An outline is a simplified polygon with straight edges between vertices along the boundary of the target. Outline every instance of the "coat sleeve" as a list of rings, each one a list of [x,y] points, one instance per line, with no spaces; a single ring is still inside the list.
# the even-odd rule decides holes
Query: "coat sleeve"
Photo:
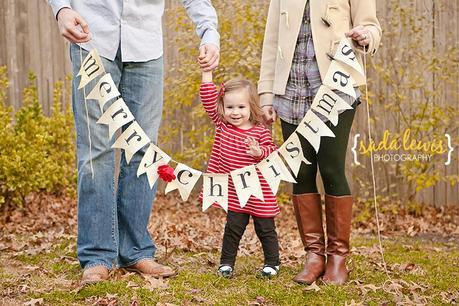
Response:
[[[280,6],[280,0],[271,0],[270,2],[264,37],[262,52],[260,72],[260,78],[258,84],[258,93],[260,94],[273,92],[274,76],[276,61],[278,45]]]
[[[360,25],[364,26],[368,30],[370,34],[370,42],[366,51],[366,53],[371,55],[375,54],[378,49],[381,40],[382,32],[379,21],[376,15],[376,0],[350,0],[351,14],[352,22],[354,27]],[[365,52],[361,46],[357,46],[357,50],[362,53]]]

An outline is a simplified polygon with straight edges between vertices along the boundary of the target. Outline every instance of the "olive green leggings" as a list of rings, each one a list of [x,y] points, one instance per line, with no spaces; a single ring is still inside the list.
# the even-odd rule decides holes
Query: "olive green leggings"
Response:
[[[333,126],[329,121],[325,124],[332,130],[336,137],[335,138],[327,137],[322,137],[319,150],[317,154],[310,143],[300,135],[299,136],[302,146],[304,155],[311,164],[307,165],[302,162],[297,178],[297,183],[293,185],[293,194],[317,193],[316,177],[318,165],[326,194],[335,196],[350,195],[350,189],[345,174],[345,161],[349,135],[355,113],[355,109],[345,111],[339,115],[339,121],[337,126]],[[281,120],[281,124],[284,141],[294,132],[297,126]]]

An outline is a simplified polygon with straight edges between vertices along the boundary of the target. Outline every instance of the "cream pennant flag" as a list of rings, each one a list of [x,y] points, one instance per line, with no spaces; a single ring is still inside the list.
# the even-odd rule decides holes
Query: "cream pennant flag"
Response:
[[[306,164],[311,164],[304,156],[303,151],[300,140],[297,134],[294,131],[289,137],[282,145],[278,150],[279,153],[284,159],[296,177],[300,168],[302,161]]]
[[[311,144],[317,153],[319,151],[320,145],[321,137],[336,137],[332,130],[316,115],[310,110],[309,110],[298,126],[296,130],[299,133]]]
[[[111,139],[115,132],[120,128],[131,121],[136,120],[132,114],[122,98],[120,98],[111,105],[106,111],[99,119],[97,123],[101,124],[105,124],[109,126],[109,138]]]
[[[351,75],[347,70],[345,66],[338,61],[332,60],[328,70],[323,81],[323,84],[333,89],[336,89],[356,99],[356,93],[354,87],[355,82]]]
[[[346,64],[351,67],[358,72],[363,76],[364,76],[364,72],[362,68],[362,67],[358,61],[354,51],[352,47],[352,43],[348,39],[344,37],[340,42],[340,43],[334,56],[334,59],[342,62]]]
[[[150,140],[138,123],[135,120],[118,138],[112,146],[112,148],[120,148],[125,150],[125,154],[128,165],[131,159],[132,159],[133,155],[143,147],[150,142]]]
[[[83,61],[80,70],[78,74],[81,77],[80,82],[78,89],[82,88],[94,79],[105,72],[102,62],[100,57],[95,49],[91,50]]]
[[[264,201],[263,192],[260,184],[259,179],[255,165],[250,165],[230,172],[232,179],[239,201],[240,207],[243,208],[247,203],[251,195],[253,195],[263,201]]]
[[[318,91],[312,103],[311,108],[316,112],[321,114],[329,120],[335,127],[338,123],[338,112],[342,110],[353,109],[347,102],[329,88],[325,86],[321,86]]]
[[[165,189],[166,194],[173,190],[178,189],[181,197],[183,201],[187,201],[190,194],[202,173],[183,164],[179,163],[175,169],[174,172],[176,179],[168,183]]]
[[[102,114],[103,112],[103,108],[106,103],[110,100],[116,97],[121,96],[110,74],[108,73],[101,78],[98,83],[93,89],[87,96],[87,99],[92,99],[98,101]]]
[[[204,211],[208,209],[212,204],[217,203],[227,212],[228,210],[228,174],[203,173],[203,205],[202,210]]]
[[[266,158],[257,164],[257,167],[269,185],[274,195],[277,193],[280,182],[282,180],[294,183],[297,183],[293,177],[288,169],[282,161],[277,151],[275,151]]]
[[[146,173],[150,187],[152,189],[159,176],[157,172],[158,167],[169,163],[171,159],[169,156],[153,143],[150,143],[150,145],[147,149],[141,161],[137,171],[137,177],[145,173]]]

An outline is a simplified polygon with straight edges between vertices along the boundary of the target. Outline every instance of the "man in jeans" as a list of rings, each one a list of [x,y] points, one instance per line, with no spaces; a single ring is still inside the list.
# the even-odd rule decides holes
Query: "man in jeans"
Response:
[[[164,0],[49,0],[62,35],[71,42],[70,52],[73,68],[73,86],[72,97],[77,137],[78,175],[78,228],[77,255],[83,270],[82,285],[108,279],[110,270],[114,265],[157,277],[171,277],[175,272],[169,267],[156,263],[153,259],[156,248],[147,230],[147,226],[156,188],[150,189],[146,174],[137,178],[137,169],[146,147],[135,154],[128,165],[123,153],[121,160],[120,171],[117,187],[114,180],[115,154],[111,147],[115,138],[109,140],[107,126],[96,123],[101,114],[98,103],[94,101],[85,102],[84,98],[94,86],[98,79],[92,81],[83,89],[78,90],[80,65],[90,50],[95,48],[101,57],[106,73],[110,73],[123,98],[136,120],[151,140],[156,141],[162,112],[163,98],[163,78],[162,17],[164,10]],[[209,71],[217,67],[219,60],[219,37],[216,12],[209,0],[181,0],[188,14],[196,25],[196,31],[201,39],[199,50],[199,63],[202,69]]]

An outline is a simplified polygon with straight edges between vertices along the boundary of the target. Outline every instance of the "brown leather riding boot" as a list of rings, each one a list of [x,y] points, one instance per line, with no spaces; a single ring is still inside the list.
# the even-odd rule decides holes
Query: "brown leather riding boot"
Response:
[[[353,200],[352,196],[335,196],[325,195],[325,203],[327,234],[327,263],[325,273],[322,280],[326,283],[330,283],[339,285],[343,284],[348,280],[349,272],[346,267],[346,258],[349,253],[349,244],[352,216],[352,206]]]
[[[324,232],[322,222],[322,210],[320,194],[314,193],[309,193],[307,194],[293,195],[292,198],[299,231],[306,252],[306,261],[303,270],[296,275],[293,280],[298,283],[311,284],[324,273],[325,267],[325,247]]]

